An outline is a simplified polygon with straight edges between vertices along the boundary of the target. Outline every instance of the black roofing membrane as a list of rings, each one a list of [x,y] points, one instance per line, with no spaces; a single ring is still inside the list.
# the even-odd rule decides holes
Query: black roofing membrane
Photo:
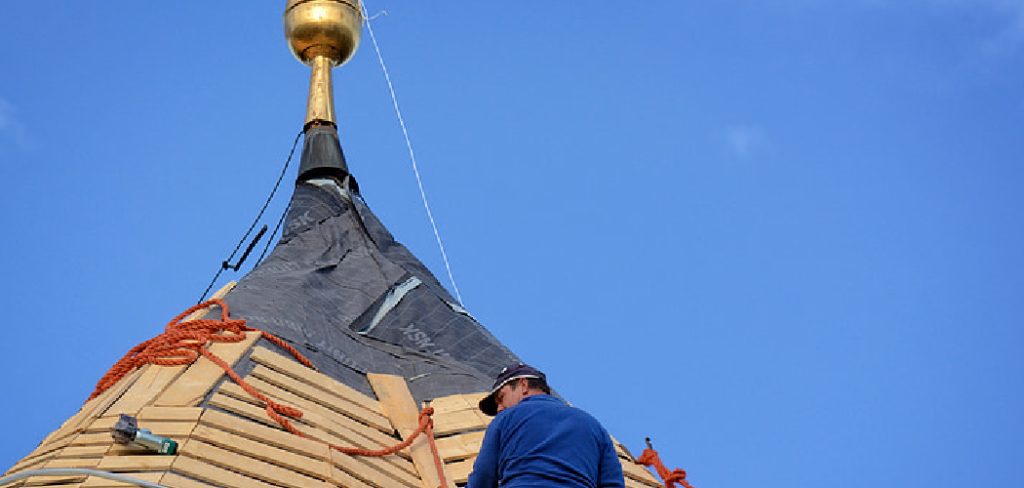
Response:
[[[299,178],[286,218],[282,237],[270,255],[238,283],[226,297],[232,316],[246,318],[250,326],[270,332],[297,347],[321,372],[372,396],[366,373],[396,374],[405,377],[417,402],[452,394],[488,390],[499,370],[519,359],[461,308],[427,268],[390,234],[359,196],[348,173],[334,128],[314,128],[307,134]],[[259,344],[277,349],[263,338]]]

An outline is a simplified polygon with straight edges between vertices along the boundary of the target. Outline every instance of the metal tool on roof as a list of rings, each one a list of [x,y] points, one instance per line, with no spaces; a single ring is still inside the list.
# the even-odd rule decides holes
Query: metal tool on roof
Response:
[[[172,439],[153,434],[149,429],[140,429],[136,418],[126,414],[120,414],[119,419],[112,429],[112,436],[116,443],[125,445],[134,444],[145,448],[160,454],[173,455],[177,452],[178,444]]]

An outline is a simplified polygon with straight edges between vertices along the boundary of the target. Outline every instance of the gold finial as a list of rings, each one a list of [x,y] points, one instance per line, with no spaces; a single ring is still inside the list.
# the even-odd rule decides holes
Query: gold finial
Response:
[[[317,122],[335,124],[331,69],[346,62],[355,51],[359,44],[363,18],[360,0],[288,0],[284,16],[285,34],[292,52],[298,60],[313,67],[305,127]]]

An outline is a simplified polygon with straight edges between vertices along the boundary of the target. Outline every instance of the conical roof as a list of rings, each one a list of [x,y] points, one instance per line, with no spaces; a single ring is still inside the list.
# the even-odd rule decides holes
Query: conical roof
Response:
[[[210,355],[183,365],[147,364],[125,375],[86,404],[4,475],[22,478],[17,486],[124,487],[108,477],[128,476],[133,482],[173,488],[232,487],[272,487],[433,488],[454,488],[467,482],[489,421],[476,407],[499,369],[518,359],[463,309],[416,257],[396,241],[363,200],[345,162],[334,125],[307,127],[301,166],[280,239],[272,254],[235,285],[230,284],[214,295],[227,303],[233,319],[242,318],[258,331],[244,332],[240,342],[209,342]],[[123,415],[131,416],[152,434],[178,443],[171,456],[155,454],[135,443],[116,443],[110,434],[121,425]],[[657,488],[661,484],[615,441],[628,488]],[[432,400],[434,442],[413,436],[423,420],[420,404]],[[222,315],[217,306],[192,312],[185,320]],[[313,368],[302,366],[284,346],[290,346],[312,363]],[[404,440],[409,446],[391,454],[383,452]],[[263,331],[285,342],[272,342]]]

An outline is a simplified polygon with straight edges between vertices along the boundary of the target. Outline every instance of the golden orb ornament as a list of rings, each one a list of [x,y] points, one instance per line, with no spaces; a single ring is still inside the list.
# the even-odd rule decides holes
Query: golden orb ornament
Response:
[[[360,40],[363,18],[361,0],[288,0],[284,16],[285,35],[292,53],[302,62],[312,67],[305,125],[306,131],[316,125],[327,125],[336,126],[333,99],[333,83],[331,77],[331,69],[346,62],[356,50]]]
[[[363,18],[360,0],[288,0],[284,16],[285,34],[292,52],[300,61],[308,65],[313,65],[316,58],[322,56],[330,60],[335,67],[347,61],[355,51],[360,41]]]

